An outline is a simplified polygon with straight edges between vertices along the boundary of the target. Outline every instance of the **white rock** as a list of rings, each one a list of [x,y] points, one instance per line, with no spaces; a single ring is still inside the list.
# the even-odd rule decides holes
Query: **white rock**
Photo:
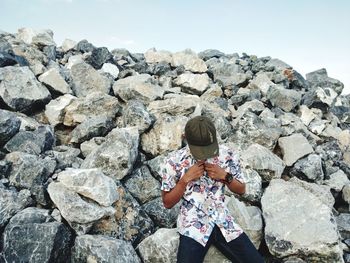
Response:
[[[74,100],[76,99],[76,97],[69,94],[64,94],[66,95],[61,96],[54,100],[51,100],[45,107],[45,114],[48,120],[51,125],[55,126],[58,124],[63,123],[65,111],[64,111],[67,106]]]
[[[70,39],[65,39],[63,42],[61,47],[64,52],[67,52],[72,49],[76,46],[77,42],[74,41]]]
[[[113,64],[109,63],[104,63],[101,69],[104,72],[108,73],[116,79],[117,77],[118,79],[119,71],[119,70],[117,66]]]
[[[71,94],[72,92],[69,86],[65,80],[60,74],[58,70],[54,68],[52,68],[50,69],[41,75],[39,77],[39,81],[45,84],[51,88],[52,89],[62,94]]]
[[[183,91],[187,93],[190,93],[200,95],[204,93],[209,87],[209,78],[207,74],[195,74],[187,72],[182,74],[175,79],[175,84],[181,86]]]
[[[250,82],[250,86],[253,88],[258,88],[265,97],[267,93],[267,92],[270,87],[272,87],[276,86],[276,84],[272,82],[266,73],[258,73],[254,79]]]
[[[27,44],[35,44],[47,46],[52,45],[56,45],[53,39],[53,31],[48,29],[44,30],[35,30],[31,28],[19,28],[18,31],[17,38],[21,39],[23,41]]]
[[[207,67],[204,61],[198,57],[196,53],[189,49],[186,49],[186,50],[179,52],[173,54],[171,65],[175,67],[182,65],[186,68],[185,69],[193,72],[202,73],[207,71]]]
[[[171,52],[162,50],[158,51],[154,48],[147,50],[144,54],[146,62],[149,63],[154,63],[165,62],[170,64],[172,61],[172,54]]]
[[[64,66],[68,69],[71,69],[74,65],[84,62],[83,57],[81,54],[77,54],[79,55],[70,56],[68,60],[68,63]]]
[[[314,112],[305,105],[300,105],[299,109],[300,119],[307,127],[313,119],[317,116]]]
[[[338,171],[330,175],[329,174],[330,179],[324,181],[325,184],[329,186],[336,191],[339,192],[343,189],[344,186],[350,184],[350,181],[347,176],[342,170],[338,170]]]

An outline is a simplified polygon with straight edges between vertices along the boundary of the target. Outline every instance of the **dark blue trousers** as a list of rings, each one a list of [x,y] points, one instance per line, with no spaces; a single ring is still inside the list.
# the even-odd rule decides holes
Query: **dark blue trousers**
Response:
[[[229,242],[226,241],[221,232],[219,228],[215,226],[212,233],[206,246],[204,247],[199,243],[193,239],[186,236],[180,235],[180,242],[177,255],[177,263],[202,263],[207,252],[209,248],[212,244],[224,255],[230,260],[235,263],[263,263],[264,261],[262,257],[256,249],[246,234],[242,233],[239,237]]]

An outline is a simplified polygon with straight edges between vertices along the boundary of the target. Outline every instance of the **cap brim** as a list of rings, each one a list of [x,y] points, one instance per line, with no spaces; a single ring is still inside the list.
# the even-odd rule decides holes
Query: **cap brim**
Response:
[[[219,148],[218,143],[216,140],[213,144],[205,146],[197,146],[189,144],[188,145],[190,149],[191,153],[196,160],[203,160],[207,159],[212,158],[219,155]]]

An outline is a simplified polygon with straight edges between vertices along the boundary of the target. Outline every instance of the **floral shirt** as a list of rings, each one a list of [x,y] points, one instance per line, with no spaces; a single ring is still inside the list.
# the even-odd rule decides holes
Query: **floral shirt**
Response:
[[[187,186],[183,197],[177,222],[178,232],[181,234],[192,238],[204,246],[205,246],[215,225],[219,227],[227,242],[231,241],[239,236],[243,231],[239,225],[234,222],[234,218],[230,215],[225,202],[225,183],[211,179],[205,172],[203,176],[195,181],[190,182]],[[174,152],[176,153],[168,158],[161,169],[162,183],[161,190],[165,191],[169,191],[174,188],[177,182],[196,161],[191,154],[188,146]],[[232,174],[238,180],[243,183],[243,179],[238,158],[232,150],[222,144],[219,148],[219,156],[206,160],[207,163],[217,164]]]

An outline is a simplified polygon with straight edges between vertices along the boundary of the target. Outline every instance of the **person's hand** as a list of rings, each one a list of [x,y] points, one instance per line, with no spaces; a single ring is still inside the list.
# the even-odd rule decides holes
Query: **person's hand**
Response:
[[[182,178],[185,183],[187,184],[192,181],[199,179],[204,173],[204,162],[200,161],[199,161],[189,168],[188,170]]]
[[[225,170],[218,165],[216,164],[205,163],[205,167],[204,168],[207,173],[209,177],[215,180],[221,181],[225,180],[226,174],[227,174]]]

